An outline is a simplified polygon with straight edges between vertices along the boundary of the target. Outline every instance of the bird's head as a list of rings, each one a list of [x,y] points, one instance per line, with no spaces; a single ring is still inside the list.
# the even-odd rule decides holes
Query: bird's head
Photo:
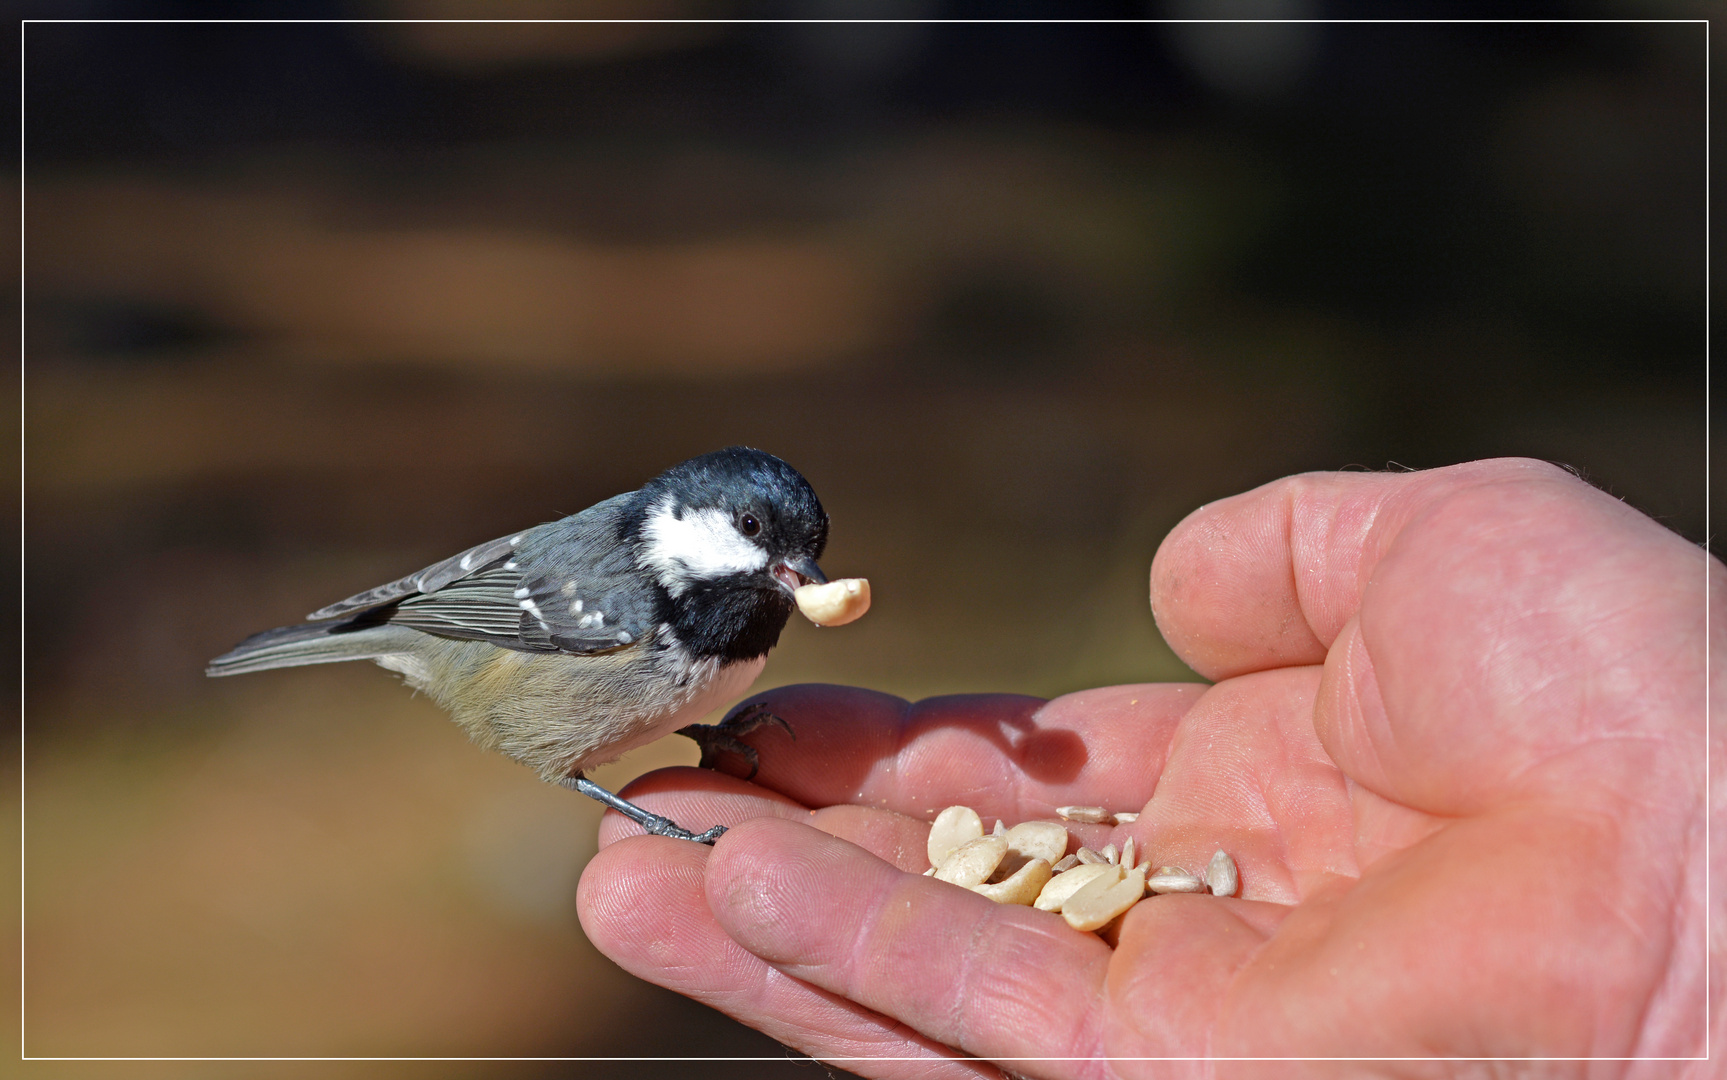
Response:
[[[774,597],[773,609],[783,609],[774,637],[789,615],[792,593],[802,584],[827,581],[817,563],[827,541],[828,518],[812,487],[798,471],[772,454],[744,447],[731,447],[682,462],[649,482],[639,491],[635,511],[636,561],[676,599],[717,590],[765,593]]]

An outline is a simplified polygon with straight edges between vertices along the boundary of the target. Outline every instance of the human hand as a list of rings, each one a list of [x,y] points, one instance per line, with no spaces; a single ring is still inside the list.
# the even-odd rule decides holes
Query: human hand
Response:
[[[644,835],[610,814],[578,895],[587,935],[625,969],[713,1005],[817,1058],[902,1058],[842,1064],[884,1078],[994,1072],[969,1054],[1036,1076],[1164,1075],[1176,1065],[1119,1059],[1170,1057],[1685,1057],[1703,1052],[1705,980],[1720,967],[1705,951],[1705,740],[1718,774],[1727,758],[1718,728],[1705,731],[1705,573],[1712,578],[1714,655],[1727,646],[1727,570],[1697,548],[1559,469],[1528,461],[1489,461],[1412,474],[1316,474],[1289,478],[1197,510],[1162,544],[1152,567],[1152,606],[1170,646],[1213,684],[1110,687],[1048,701],[1004,696],[905,701],[842,687],[788,687],[763,698],[796,727],[796,741],[764,728],[755,784],[696,770],[670,770],[638,780],[629,795],[678,819],[736,823],[713,849]],[[954,802],[1015,823],[1073,802],[1144,811],[1094,844],[1131,837],[1158,862],[1200,866],[1220,846],[1241,865],[1241,897],[1160,896],[1131,909],[1114,948],[1047,913],[1006,905],[919,875],[929,817]]]

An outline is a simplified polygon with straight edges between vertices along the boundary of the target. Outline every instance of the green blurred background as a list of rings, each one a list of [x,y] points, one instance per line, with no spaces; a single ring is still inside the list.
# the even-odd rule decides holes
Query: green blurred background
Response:
[[[833,517],[828,572],[872,578],[875,610],[845,631],[791,626],[761,682],[846,681],[912,696],[986,689],[1049,695],[1100,683],[1193,678],[1155,634],[1145,576],[1159,538],[1198,505],[1301,469],[1420,468],[1509,453],[1560,461],[1694,541],[1705,537],[1705,27],[1693,24],[335,24],[30,24],[25,30],[25,1047],[32,1055],[785,1055],[773,1042],[622,974],[584,941],[573,912],[573,886],[593,846],[597,808],[469,745],[435,708],[368,664],[206,681],[202,663],[243,637],[495,535],[581,509],[697,452],[742,442],[782,455],[809,476]],[[999,15],[1000,5],[919,0],[883,5],[519,0],[483,14],[529,16]],[[1018,15],[1392,17],[1500,15],[1495,6],[1263,0],[1259,5],[1016,4]],[[257,6],[83,3],[75,14],[329,18],[477,15],[462,4],[332,2]],[[1547,4],[1539,16],[1702,16],[1700,5]],[[673,738],[600,773],[610,784],[696,753]],[[592,1075],[684,1075],[687,1066],[615,1065]],[[437,1066],[437,1076],[535,1071],[475,1062]],[[702,1075],[759,1075],[748,1065],[702,1066]]]

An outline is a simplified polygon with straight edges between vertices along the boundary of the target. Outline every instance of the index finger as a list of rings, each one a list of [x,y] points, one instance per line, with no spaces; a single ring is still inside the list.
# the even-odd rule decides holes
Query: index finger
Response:
[[[766,692],[755,698],[788,723],[791,732],[767,726],[749,738],[761,757],[756,782],[811,807],[848,803],[881,808],[926,820],[946,806],[964,803],[988,818],[999,817],[1011,822],[1049,816],[1054,807],[1070,804],[1102,805],[1111,810],[1140,810],[1151,796],[1179,722],[1204,691],[1202,683],[1115,686],[1088,690],[1047,701],[1015,694],[957,695],[914,702],[861,688],[813,684],[795,685]]]

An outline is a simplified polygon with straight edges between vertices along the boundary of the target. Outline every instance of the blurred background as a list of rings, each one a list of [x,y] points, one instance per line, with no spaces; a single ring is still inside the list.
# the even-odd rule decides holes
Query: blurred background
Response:
[[[1499,454],[1558,460],[1695,542],[1705,538],[1705,29],[1700,23],[544,24],[359,23],[344,19],[476,15],[459,3],[128,4],[90,0],[33,16],[276,16],[337,20],[305,24],[28,23],[23,33],[25,354],[26,1049],[33,1055],[787,1055],[770,1040],[621,973],[583,940],[573,886],[592,848],[598,808],[470,745],[435,707],[367,664],[207,681],[202,664],[245,636],[509,530],[578,510],[695,453],[743,442],[784,456],[812,479],[834,521],[827,571],[873,579],[875,610],[841,632],[791,625],[760,683],[845,681],[911,696],[996,689],[1047,696],[1102,683],[1194,678],[1160,642],[1146,604],[1146,571],[1160,537],[1198,505],[1299,470],[1423,468]],[[522,17],[993,16],[1001,6],[924,0],[875,3],[511,0],[483,14]],[[1011,6],[1020,16],[1398,18],[1500,14],[1490,6],[1277,0]],[[1549,3],[1543,17],[1700,17],[1703,4]],[[696,752],[672,738],[598,774],[611,785]],[[415,1074],[563,1073],[567,1067],[450,1062]],[[685,1065],[588,1066],[592,1075],[684,1075]],[[703,1075],[759,1075],[759,1064],[703,1066]]]

